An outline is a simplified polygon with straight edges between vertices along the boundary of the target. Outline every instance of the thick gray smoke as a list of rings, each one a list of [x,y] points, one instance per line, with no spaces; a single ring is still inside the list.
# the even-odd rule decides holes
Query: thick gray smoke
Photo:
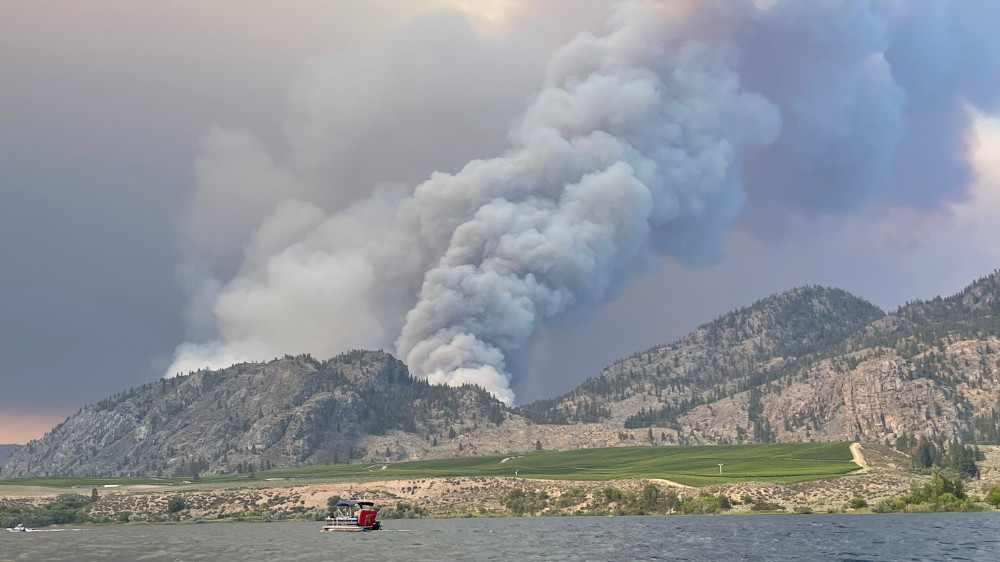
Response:
[[[414,189],[384,184],[372,195],[331,214],[293,188],[305,172],[273,163],[259,146],[243,162],[222,165],[276,181],[258,201],[274,206],[247,244],[240,272],[224,285],[207,284],[218,340],[180,346],[171,373],[288,353],[311,352],[325,357],[350,347],[392,345],[414,374],[440,384],[478,384],[509,404],[514,401],[507,360],[525,347],[534,331],[546,320],[614,298],[634,279],[654,268],[660,255],[671,255],[691,265],[711,263],[720,257],[720,237],[742,210],[747,194],[823,212],[858,209],[873,197],[905,200],[910,190],[896,183],[910,166],[898,156],[928,153],[938,140],[912,140],[907,126],[920,111],[912,102],[926,100],[958,117],[968,103],[986,107],[996,101],[986,89],[965,95],[960,78],[975,72],[955,58],[935,62],[935,73],[956,75],[948,87],[918,75],[902,46],[929,27],[941,49],[977,49],[993,37],[968,38],[954,21],[978,10],[971,2],[940,8],[940,3],[768,0],[634,1],[617,4],[605,35],[582,33],[549,61],[546,82],[509,133],[509,148],[499,157],[471,161],[455,174],[436,173]],[[924,205],[960,190],[945,172],[940,184],[913,187],[915,203]],[[963,138],[970,118],[953,117],[940,125],[951,143]],[[953,165],[961,145],[935,157]],[[895,65],[908,66],[903,81],[897,79]],[[320,146],[301,148],[314,160]],[[928,19],[922,9],[941,11]],[[281,196],[282,188],[299,197]]]

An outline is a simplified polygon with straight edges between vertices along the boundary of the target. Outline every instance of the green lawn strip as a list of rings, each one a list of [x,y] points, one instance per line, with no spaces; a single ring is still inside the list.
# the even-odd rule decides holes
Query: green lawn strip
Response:
[[[383,480],[446,477],[515,476],[522,478],[590,481],[635,478],[656,478],[672,480],[692,486],[706,486],[739,481],[759,481],[775,483],[788,483],[839,476],[859,469],[852,461],[848,442],[832,443],[796,443],[704,446],[624,447],[567,451],[544,451],[521,455],[453,458],[383,464],[333,465],[315,466],[258,472],[252,477],[248,474],[208,475],[201,477],[201,483],[234,483],[254,481],[259,485],[268,479],[293,479],[305,481]],[[150,479],[144,478],[25,478],[0,480],[0,485],[64,487],[99,487],[105,484],[175,484],[191,478]],[[724,465],[719,475],[719,463]]]
[[[74,477],[28,477],[24,478],[0,478],[0,486],[33,486],[59,488],[69,488],[86,486],[101,488],[106,485],[118,485],[122,486],[135,485],[166,485],[180,482],[184,480],[190,480],[190,478],[159,478],[125,477],[80,478]]]

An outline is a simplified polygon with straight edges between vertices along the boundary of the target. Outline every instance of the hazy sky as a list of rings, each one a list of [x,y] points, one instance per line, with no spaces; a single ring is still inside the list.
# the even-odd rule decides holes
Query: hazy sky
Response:
[[[218,337],[217,300],[228,282],[253,276],[255,255],[275,233],[267,229],[289,194],[334,216],[375,188],[410,189],[437,171],[456,173],[471,159],[496,157],[510,148],[509,131],[545,84],[550,58],[581,30],[603,35],[611,1],[384,1],[218,2],[15,0],[0,3],[0,348],[0,444],[35,438],[80,406],[165,374],[182,342],[200,344]],[[989,2],[970,4],[945,18],[929,3],[875,2],[883,15],[906,23],[851,31],[884,54],[882,79],[850,93],[866,111],[852,112],[854,132],[817,143],[819,155],[799,149],[823,123],[796,100],[819,99],[802,80],[747,57],[736,69],[746,90],[759,91],[783,111],[782,135],[766,150],[749,156],[741,171],[747,198],[738,219],[722,236],[722,253],[699,264],[663,253],[658,270],[633,282],[617,300],[555,317],[541,324],[524,353],[508,358],[518,402],[566,391],[619,356],[681,336],[700,323],[771,293],[808,283],[842,287],[888,310],[912,299],[952,293],[1000,265],[1000,125],[993,119],[999,51],[975,40],[978,30],[1000,28]],[[799,27],[766,21],[733,39],[745,52],[766,53],[777,67],[815,69],[818,87],[836,97],[855,78],[834,79],[852,54],[816,28],[817,40],[788,52]],[[324,318],[324,331],[349,334],[362,329],[357,316],[333,312]],[[281,329],[293,334],[297,317],[274,318]],[[816,189],[796,191],[789,176]],[[897,112],[881,110],[889,102],[900,104]]]

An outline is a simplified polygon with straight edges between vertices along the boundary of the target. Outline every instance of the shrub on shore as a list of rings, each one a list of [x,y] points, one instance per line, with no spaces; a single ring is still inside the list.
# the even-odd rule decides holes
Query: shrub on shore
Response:
[[[648,515],[673,513],[698,514],[718,513],[732,508],[732,500],[723,494],[714,495],[709,492],[702,492],[695,496],[681,499],[673,488],[663,492],[656,484],[648,484],[639,492],[621,490],[610,486],[589,492],[581,488],[574,488],[553,498],[547,491],[515,489],[500,497],[500,502],[507,514],[515,516],[534,515],[554,516],[577,515]]]
[[[848,509],[861,509],[869,507],[868,501],[863,498],[859,497],[853,497],[848,504]]]
[[[953,469],[944,469],[933,474],[930,481],[922,486],[913,484],[909,493],[901,496],[896,496],[880,501],[872,510],[877,513],[905,512],[910,513],[934,512],[979,511],[983,509],[977,497],[967,495],[964,490],[964,485],[961,475]],[[996,497],[1000,503],[1000,490]]]
[[[40,507],[26,506],[6,506],[0,505],[0,526],[11,527],[21,523],[27,526],[39,527],[57,524],[87,523],[90,519],[84,509],[91,501],[88,497],[77,494],[60,494],[54,501]]]
[[[427,511],[416,503],[398,501],[393,507],[383,507],[378,510],[378,516],[383,519],[411,519],[421,517],[426,515]]]

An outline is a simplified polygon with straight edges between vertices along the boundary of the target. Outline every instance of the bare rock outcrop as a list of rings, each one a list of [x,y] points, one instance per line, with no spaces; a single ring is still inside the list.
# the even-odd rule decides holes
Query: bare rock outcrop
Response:
[[[240,365],[148,383],[84,407],[44,437],[18,450],[2,467],[3,476],[52,475],[189,475],[344,462],[383,462],[456,456],[519,453],[532,450],[612,446],[826,440],[881,442],[924,436],[1000,444],[1000,274],[979,279],[955,296],[912,302],[889,314],[842,290],[807,286],[769,297],[703,325],[680,340],[641,351],[612,364],[565,395],[509,409],[479,387],[450,388],[412,379],[403,364],[384,352],[353,351],[323,362],[305,355]]]

